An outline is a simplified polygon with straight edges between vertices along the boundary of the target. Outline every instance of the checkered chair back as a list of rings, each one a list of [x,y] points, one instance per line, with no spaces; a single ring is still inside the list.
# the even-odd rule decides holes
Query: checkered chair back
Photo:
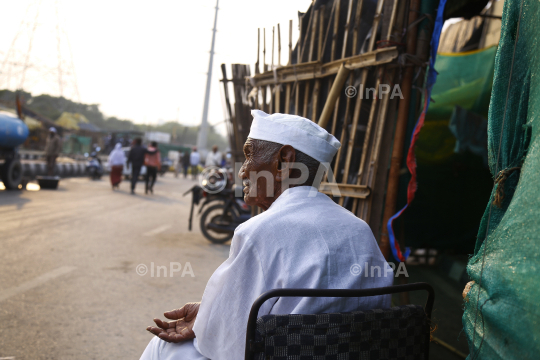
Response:
[[[254,302],[249,315],[246,334],[245,360],[317,360],[390,359],[429,360],[430,322],[434,299],[434,290],[428,283],[415,283],[372,289],[274,289],[263,294]],[[411,305],[399,306],[388,309],[379,309],[341,313],[303,315],[299,314],[267,315],[257,318],[260,308],[268,299],[284,297],[362,297],[394,294],[410,291],[426,291],[428,295],[425,306]]]
[[[361,359],[405,359],[409,360],[425,359],[426,342],[429,342],[429,326],[426,314],[422,306],[410,305],[383,309],[342,313],[303,315],[296,314],[286,315],[268,315],[260,317],[257,321],[253,360],[287,360],[296,359],[300,360]]]

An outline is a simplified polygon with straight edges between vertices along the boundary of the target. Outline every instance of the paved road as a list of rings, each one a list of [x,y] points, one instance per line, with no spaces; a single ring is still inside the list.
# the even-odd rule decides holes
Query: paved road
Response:
[[[163,312],[180,306],[187,302],[200,300],[206,283],[213,272],[228,256],[229,246],[211,244],[203,238],[196,222],[193,232],[188,232],[187,225],[190,197],[181,195],[195,183],[190,180],[176,179],[169,174],[160,178],[154,189],[154,195],[145,196],[140,182],[137,196],[129,195],[127,182],[122,183],[120,192],[112,192],[107,179],[93,182],[85,178],[62,179],[59,190],[24,191],[20,192],[0,191],[0,357],[13,357],[17,360],[28,359],[137,359],[152,336],[144,330],[153,317],[160,316]],[[148,272],[142,277],[137,271],[143,272],[146,266]]]

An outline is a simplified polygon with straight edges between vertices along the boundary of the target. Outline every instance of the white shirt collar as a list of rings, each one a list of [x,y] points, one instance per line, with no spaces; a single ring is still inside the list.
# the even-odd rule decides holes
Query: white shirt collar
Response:
[[[268,209],[269,210],[277,204],[283,203],[294,197],[295,198],[314,198],[318,196],[319,192],[316,187],[310,186],[299,186],[297,187],[289,188],[284,191],[272,204]]]

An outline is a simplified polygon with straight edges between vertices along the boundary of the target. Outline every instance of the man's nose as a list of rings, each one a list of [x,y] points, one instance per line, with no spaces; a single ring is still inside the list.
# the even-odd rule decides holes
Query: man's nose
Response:
[[[241,167],[239,171],[238,176],[241,180],[242,179],[245,177],[245,162],[244,162]]]

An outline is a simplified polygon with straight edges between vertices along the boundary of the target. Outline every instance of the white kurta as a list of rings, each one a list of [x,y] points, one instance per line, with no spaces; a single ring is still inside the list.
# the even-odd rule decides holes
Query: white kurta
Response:
[[[286,190],[271,206],[267,211],[251,219],[237,228],[233,238],[229,257],[213,274],[206,287],[194,327],[196,341],[180,344],[168,344],[156,337],[151,341],[141,359],[173,359],[188,360],[209,358],[215,360],[239,360],[244,358],[246,329],[249,312],[255,299],[264,292],[277,288],[348,289],[374,288],[393,285],[393,273],[380,251],[369,226],[363,221],[312,187],[303,186]],[[335,298],[288,298],[270,299],[260,309],[259,316],[267,314],[306,314],[350,311],[390,307],[390,296],[345,299]]]
[[[219,167],[221,164],[222,158],[222,154],[218,151],[214,153],[212,150],[211,152],[209,152],[206,158],[205,166],[207,167],[211,166],[215,166]]]

